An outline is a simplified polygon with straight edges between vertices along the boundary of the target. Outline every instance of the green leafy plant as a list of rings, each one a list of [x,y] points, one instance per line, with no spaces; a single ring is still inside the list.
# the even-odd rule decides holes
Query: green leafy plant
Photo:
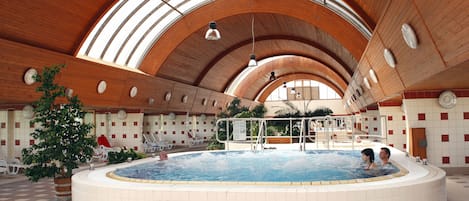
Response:
[[[126,151],[122,149],[120,152],[109,152],[108,155],[108,164],[115,164],[124,162],[128,160],[128,158],[131,158],[133,160],[140,159],[145,157],[143,153],[138,153],[131,149],[128,151]]]
[[[227,108],[227,110],[222,112],[217,116],[220,118],[252,118],[250,117],[258,118],[262,118],[267,111],[263,104],[256,105],[251,111],[248,107],[241,106],[241,100],[238,98],[234,98]],[[224,144],[218,142],[215,136],[212,137],[209,142],[207,149],[211,150],[224,149]],[[218,126],[218,131],[220,140],[227,140],[227,134],[226,136],[227,131],[225,130],[226,126],[226,122],[221,122]],[[247,125],[247,130],[252,130],[253,133],[257,133],[258,125],[253,124],[251,129],[251,125]],[[229,127],[231,134],[233,127],[231,121]]]
[[[47,177],[60,178],[70,178],[72,175],[72,170],[78,167],[78,163],[83,163],[91,159],[94,152],[93,148],[96,144],[95,137],[87,135],[94,125],[87,123],[82,123],[85,113],[82,109],[82,104],[77,96],[67,97],[65,91],[65,87],[54,83],[55,77],[65,65],[55,65],[57,66],[45,67],[42,73],[35,76],[34,80],[41,84],[35,90],[43,95],[32,105],[34,106],[35,118],[30,122],[41,125],[30,135],[35,139],[37,143],[28,148],[22,149],[23,162],[29,166],[25,171],[26,176],[33,181],[37,181],[41,178]]]

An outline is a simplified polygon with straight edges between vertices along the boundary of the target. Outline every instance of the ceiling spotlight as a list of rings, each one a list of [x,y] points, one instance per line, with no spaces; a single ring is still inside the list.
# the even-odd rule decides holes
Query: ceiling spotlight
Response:
[[[378,79],[374,71],[372,70],[374,69],[370,69],[369,72],[370,77],[371,79],[374,83],[378,83]]]
[[[406,43],[410,48],[415,49],[416,49],[418,45],[418,41],[417,36],[415,32],[411,26],[408,24],[406,23],[402,25],[401,30],[403,37]]]
[[[249,64],[248,62],[248,67],[256,67],[257,65],[256,56],[253,54],[251,54],[250,57]]]
[[[395,68],[396,64],[396,62],[393,54],[390,49],[385,48],[383,54],[386,62],[390,67]]]
[[[286,82],[283,82],[283,88],[286,88],[287,87]]]
[[[269,80],[272,81],[274,81],[276,79],[275,72],[272,71],[270,74]]]
[[[208,40],[219,40],[221,37],[220,33],[217,29],[216,26],[217,28],[216,22],[212,21],[213,22],[210,22],[208,26],[209,26],[209,28],[206,33],[205,35],[205,39]]]
[[[290,94],[295,94],[296,92],[295,88],[291,88]]]

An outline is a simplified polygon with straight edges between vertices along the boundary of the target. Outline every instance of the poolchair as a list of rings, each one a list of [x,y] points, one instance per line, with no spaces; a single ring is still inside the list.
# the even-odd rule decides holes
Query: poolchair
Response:
[[[98,149],[95,149],[96,158],[100,159],[101,160],[107,160],[108,154],[110,152],[120,152],[122,148],[118,147],[112,147],[109,142],[106,136],[102,134],[102,135],[98,137],[97,141],[99,146],[98,145]]]
[[[188,136],[190,140],[190,144],[193,146],[196,145],[203,144],[204,140],[203,138],[195,136],[197,137],[195,137],[189,132],[188,132]]]
[[[13,174],[14,175],[18,174],[21,169],[25,169],[27,166],[23,164],[22,164],[20,160],[16,158],[15,158],[10,161],[9,161],[8,165],[10,169],[8,170],[10,171],[9,174]]]
[[[6,174],[9,173],[9,168],[7,163],[8,162],[4,160],[0,160],[0,173]]]
[[[153,141],[149,134],[143,134],[144,142],[144,148],[145,152],[150,152],[161,151],[165,148],[162,146],[161,146]]]
[[[173,144],[171,144],[167,142],[162,140],[158,140],[158,138],[153,134],[149,134],[149,135],[154,143],[158,144],[159,146],[163,147],[163,151],[164,149],[169,150],[173,148]]]

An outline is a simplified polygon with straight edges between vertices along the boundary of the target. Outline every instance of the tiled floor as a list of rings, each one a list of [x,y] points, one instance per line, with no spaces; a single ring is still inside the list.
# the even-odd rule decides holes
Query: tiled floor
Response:
[[[455,175],[447,176],[446,182],[448,198],[447,200],[450,201],[465,201],[469,200],[469,174],[466,174],[462,175]]]

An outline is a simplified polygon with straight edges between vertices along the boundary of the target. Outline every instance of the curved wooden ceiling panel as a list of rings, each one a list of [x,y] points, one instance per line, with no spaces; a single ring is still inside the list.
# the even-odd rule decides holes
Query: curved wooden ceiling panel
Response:
[[[269,85],[270,72],[275,72],[276,77],[281,77],[293,74],[309,74],[321,78],[320,82],[323,82],[332,88],[338,90],[338,94],[342,94],[345,92],[348,83],[344,80],[335,72],[325,65],[309,58],[297,56],[284,56],[286,57],[281,57],[258,67],[243,80],[234,91],[233,95],[249,99],[255,99],[262,89]]]
[[[252,1],[248,0],[230,1],[219,0],[195,10],[176,23],[159,39],[148,53],[140,67],[141,70],[149,74],[157,74],[165,61],[172,54],[177,51],[177,47],[182,43],[186,41],[196,33],[200,37],[204,36],[197,32],[203,27],[207,27],[207,23],[214,20],[218,21],[231,16],[235,16],[243,14],[262,13],[270,13],[276,15],[283,15],[295,18],[319,29],[330,35],[349,51],[355,60],[359,60],[367,44],[367,39],[349,23],[331,11],[321,6],[310,1],[297,1],[293,4],[287,1],[278,1],[262,0]],[[239,30],[234,33],[242,33],[239,31],[244,31],[245,35],[249,36],[250,29],[236,29],[250,24],[249,21],[238,20],[237,23],[233,24],[230,28]],[[221,49],[226,49],[232,43],[230,37],[226,37],[222,32],[222,40],[216,41]],[[196,41],[191,41],[197,46],[193,46],[194,51],[199,51],[201,50]],[[265,28],[274,27],[269,23],[265,23],[261,26],[257,26],[257,29],[265,25]],[[223,43],[222,41],[228,41],[228,45]],[[297,28],[293,27],[288,30],[294,30]],[[297,33],[303,31],[297,29]],[[166,75],[168,72],[161,72]],[[209,51],[209,49],[204,49],[204,51]],[[275,24],[275,21],[269,21]],[[191,54],[184,53],[190,56]]]

